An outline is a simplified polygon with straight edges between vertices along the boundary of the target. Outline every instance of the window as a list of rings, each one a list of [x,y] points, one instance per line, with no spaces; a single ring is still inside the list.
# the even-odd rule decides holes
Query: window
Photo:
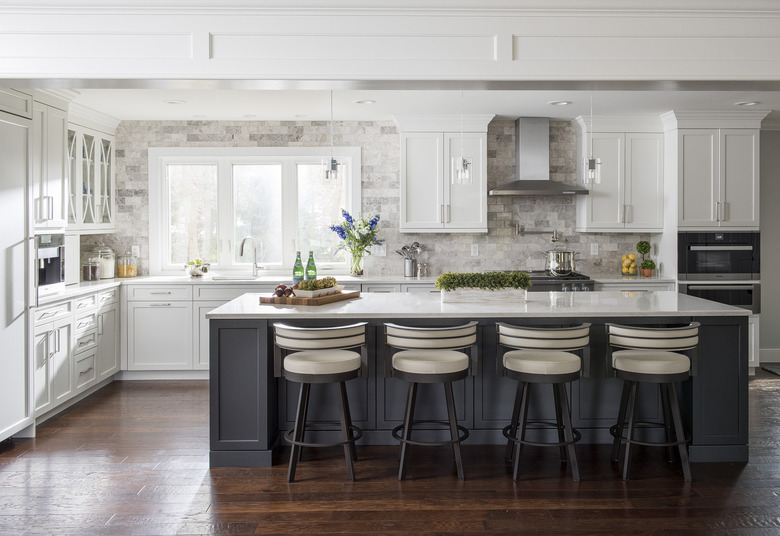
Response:
[[[360,148],[336,148],[333,155],[345,166],[337,181],[324,179],[323,157],[330,155],[330,148],[151,148],[149,152],[150,204],[150,273],[155,274],[181,272],[187,261],[199,258],[210,263],[218,271],[247,271],[253,259],[251,247],[240,256],[240,247],[244,238],[251,235],[256,245],[258,261],[264,268],[283,272],[292,268],[296,251],[301,251],[304,259],[312,250],[319,266],[333,265],[336,273],[347,269],[345,254],[332,255],[339,241],[329,226],[340,221],[342,208],[354,213],[360,212]]]

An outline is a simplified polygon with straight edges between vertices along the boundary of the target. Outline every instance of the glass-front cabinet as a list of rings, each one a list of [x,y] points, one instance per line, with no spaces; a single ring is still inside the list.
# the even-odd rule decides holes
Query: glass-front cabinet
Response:
[[[68,131],[68,141],[70,184],[68,220],[68,229],[86,233],[102,233],[115,231],[115,219],[116,209],[114,167],[114,139],[112,135],[100,132],[77,125],[71,124]]]

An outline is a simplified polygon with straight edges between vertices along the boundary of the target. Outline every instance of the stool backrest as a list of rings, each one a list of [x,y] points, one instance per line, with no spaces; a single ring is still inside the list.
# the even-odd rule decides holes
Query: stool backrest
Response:
[[[589,339],[590,323],[585,323],[571,327],[559,327],[551,328],[518,326],[499,322],[497,326],[499,344],[513,349],[532,350],[549,350],[568,351],[577,350],[589,345]]]
[[[449,327],[419,327],[403,326],[387,323],[385,325],[386,341],[388,346],[404,350],[455,350],[469,347],[475,344],[477,339],[477,322],[473,321],[467,324]]]
[[[683,351],[695,348],[698,344],[698,331],[700,324],[695,322],[686,326],[663,328],[637,327],[614,324],[606,324],[609,345],[622,349],[641,350]]]
[[[281,323],[274,323],[274,375],[279,378],[284,374],[282,365],[283,355],[290,352],[301,351],[334,350],[347,349],[360,347],[361,361],[361,375],[365,374],[367,370],[366,322],[343,326],[323,327],[303,327],[286,325]]]

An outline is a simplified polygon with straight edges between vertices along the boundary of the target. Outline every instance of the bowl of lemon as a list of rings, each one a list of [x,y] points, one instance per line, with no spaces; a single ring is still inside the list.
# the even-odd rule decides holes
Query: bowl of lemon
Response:
[[[622,255],[621,262],[621,271],[622,275],[627,276],[633,276],[637,275],[638,271],[637,262],[636,263],[637,258],[636,254],[632,253]]]

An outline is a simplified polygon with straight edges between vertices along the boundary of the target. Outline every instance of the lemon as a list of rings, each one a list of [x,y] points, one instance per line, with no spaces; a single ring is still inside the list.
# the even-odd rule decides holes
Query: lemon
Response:
[[[194,264],[203,264],[203,260],[199,258],[196,258],[194,262],[196,263]]]
[[[631,261],[633,262],[630,262],[629,267],[632,268],[636,268],[637,265],[635,261]]]
[[[623,254],[621,260],[624,261],[628,258],[628,256],[624,254],[624,256]]]
[[[631,267],[628,270],[630,275],[631,274],[636,274],[637,269],[635,268],[637,267]]]
[[[627,274],[629,269],[628,268],[624,266],[622,269],[622,273],[626,274],[626,272]]]
[[[627,256],[631,259],[630,260],[634,261],[636,258],[636,254],[632,253]]]

